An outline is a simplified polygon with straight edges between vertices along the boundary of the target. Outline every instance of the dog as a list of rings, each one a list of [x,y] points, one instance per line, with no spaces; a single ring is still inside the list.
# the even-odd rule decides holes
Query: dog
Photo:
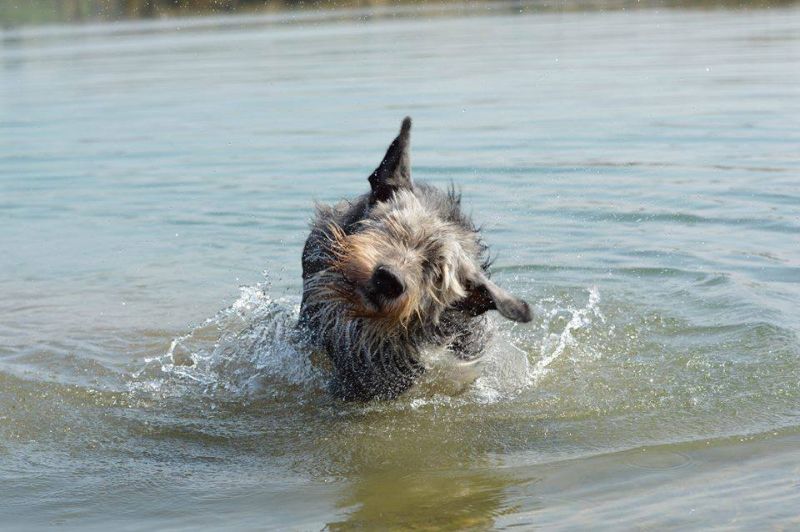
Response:
[[[358,198],[333,205],[318,205],[302,255],[303,294],[299,322],[315,346],[327,354],[333,366],[332,392],[344,400],[394,399],[410,388],[425,371],[420,355],[425,349],[447,348],[456,358],[467,361],[479,359],[488,339],[486,313],[492,309],[514,322],[530,322],[530,305],[490,281],[488,250],[471,218],[461,210],[461,197],[452,186],[446,191],[411,179],[410,146],[411,119],[407,116],[380,164],[369,177],[370,191]]]

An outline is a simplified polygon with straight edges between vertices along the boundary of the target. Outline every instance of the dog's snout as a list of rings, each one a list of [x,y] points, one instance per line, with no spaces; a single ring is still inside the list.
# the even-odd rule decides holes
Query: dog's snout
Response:
[[[373,273],[371,280],[372,286],[375,292],[388,299],[395,299],[402,295],[405,290],[404,284],[400,277],[389,268],[385,266],[378,266]]]

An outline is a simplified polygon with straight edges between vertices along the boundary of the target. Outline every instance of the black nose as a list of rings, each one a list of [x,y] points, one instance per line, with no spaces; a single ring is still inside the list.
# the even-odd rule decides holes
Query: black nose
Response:
[[[399,277],[387,267],[383,266],[378,266],[373,273],[371,280],[372,287],[375,292],[388,299],[394,299],[398,297],[404,292],[405,288],[403,283]]]

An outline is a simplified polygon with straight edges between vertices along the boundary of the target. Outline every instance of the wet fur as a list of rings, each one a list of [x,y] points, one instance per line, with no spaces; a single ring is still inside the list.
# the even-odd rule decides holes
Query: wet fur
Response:
[[[530,321],[529,306],[488,280],[487,249],[470,217],[462,212],[460,195],[452,188],[446,191],[411,180],[409,150],[410,119],[405,118],[399,136],[391,144],[384,159],[369,179],[371,192],[350,201],[345,201],[333,206],[319,204],[302,254],[303,290],[299,325],[306,329],[310,339],[329,356],[334,368],[333,393],[347,400],[391,399],[400,395],[413,385],[424,371],[420,354],[427,348],[448,348],[456,358],[470,360],[480,356],[488,337],[484,312],[495,310],[515,321]],[[379,291],[375,272],[389,267],[403,283],[398,295]]]
[[[460,196],[452,190],[445,192],[425,184],[417,184],[413,192],[406,192],[377,208],[369,205],[369,196],[365,195],[353,202],[343,202],[335,206],[319,205],[303,254],[304,297],[301,307],[301,320],[319,346],[329,354],[335,368],[334,393],[346,399],[394,398],[408,389],[424,371],[419,355],[425,347],[448,346],[458,358],[471,359],[479,356],[487,340],[485,316],[475,316],[447,307],[466,296],[466,291],[452,263],[460,260],[477,263],[485,272],[489,262],[477,230],[469,218],[461,212]],[[403,308],[383,313],[365,306],[354,292],[354,286],[370,273],[382,248],[395,246],[398,241],[414,244],[424,241],[428,244],[418,266],[425,270],[422,286],[414,286],[400,304]],[[456,239],[472,254],[468,257],[448,256],[443,268],[436,266],[439,253],[448,253],[448,243]]]

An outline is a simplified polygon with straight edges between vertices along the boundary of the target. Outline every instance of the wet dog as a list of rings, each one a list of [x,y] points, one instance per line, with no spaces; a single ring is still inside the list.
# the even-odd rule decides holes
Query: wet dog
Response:
[[[307,329],[313,342],[328,355],[334,367],[333,393],[347,400],[387,399],[397,397],[413,385],[424,371],[420,355],[425,349],[445,347],[461,360],[478,359],[487,341],[486,312],[494,309],[507,318],[521,323],[532,320],[529,306],[489,280],[487,250],[476,227],[461,208],[461,197],[452,188],[446,191],[412,180],[409,155],[411,120],[407,117],[385,156],[369,179],[371,192],[333,206],[319,205],[302,255],[303,283],[300,324]]]

